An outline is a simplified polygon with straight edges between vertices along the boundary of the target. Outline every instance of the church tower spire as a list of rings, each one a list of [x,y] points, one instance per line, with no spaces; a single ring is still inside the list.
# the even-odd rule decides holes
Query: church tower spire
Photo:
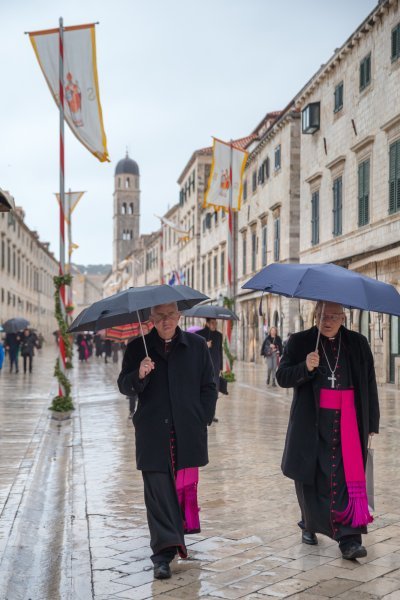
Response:
[[[125,158],[120,160],[116,166],[114,184],[114,210],[113,217],[114,221],[113,246],[113,270],[130,253],[136,248],[139,240],[140,220],[140,176],[138,164],[130,158],[127,149]]]

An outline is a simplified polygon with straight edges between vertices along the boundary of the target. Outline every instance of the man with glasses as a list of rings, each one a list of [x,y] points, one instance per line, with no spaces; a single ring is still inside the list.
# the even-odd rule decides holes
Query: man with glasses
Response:
[[[205,340],[198,336],[181,330],[178,325],[180,317],[176,302],[153,307],[150,314],[155,328],[145,337],[148,355],[142,338],[138,337],[128,344],[118,381],[120,392],[128,396],[134,392],[138,393],[138,404],[133,419],[135,430],[137,468],[142,471],[146,509],[150,535],[155,579],[171,578],[170,563],[178,552],[183,559],[187,556],[184,533],[200,532],[197,497],[198,467],[208,464],[207,429],[214,417],[217,396],[212,363]]]
[[[371,522],[366,492],[365,468],[369,436],[379,432],[379,406],[373,358],[367,339],[362,335],[344,327],[345,314],[341,305],[329,302],[318,302],[316,306],[316,326],[291,336],[286,346],[277,374],[279,386],[294,389],[282,465],[284,475],[294,480],[301,516],[302,542],[306,544],[318,544],[317,532],[326,535],[337,541],[343,558],[351,560],[367,556],[367,552],[362,543],[361,534],[367,533],[367,524]]]

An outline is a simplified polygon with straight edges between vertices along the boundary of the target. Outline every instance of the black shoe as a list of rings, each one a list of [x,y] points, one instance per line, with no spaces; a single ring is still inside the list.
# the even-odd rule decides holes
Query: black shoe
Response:
[[[272,382],[272,387],[277,387],[275,381]]]
[[[157,579],[166,579],[171,578],[171,571],[168,563],[166,562],[159,562],[161,563],[156,563],[154,566],[154,578]]]
[[[219,419],[215,417],[211,420],[214,422],[218,422],[219,420]]]
[[[342,554],[342,558],[348,560],[353,560],[358,558],[367,557],[367,552],[366,548],[357,542],[351,542],[344,545],[340,548]]]
[[[270,379],[268,378],[266,382],[266,385],[270,385]]]
[[[316,545],[318,544],[318,540],[316,534],[308,531],[306,530],[302,530],[302,543],[304,543],[310,545]]]

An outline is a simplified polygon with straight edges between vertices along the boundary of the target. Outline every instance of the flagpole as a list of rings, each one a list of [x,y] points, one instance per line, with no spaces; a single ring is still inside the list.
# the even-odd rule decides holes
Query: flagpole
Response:
[[[72,193],[70,188],[67,197],[67,204],[68,226],[68,274],[72,277],[72,260],[71,262],[72,254],[72,218]],[[72,278],[68,290],[68,306],[71,307],[73,302]],[[69,312],[70,322],[72,322],[72,312]]]
[[[233,179],[232,175],[233,165],[233,150],[232,139],[230,142],[230,155],[229,178],[229,195],[228,218],[228,298],[233,301],[233,262],[234,258],[233,253],[233,219],[232,210],[233,196],[232,183]],[[232,321],[228,320],[227,323],[227,335],[229,348],[231,347],[232,325]],[[226,362],[226,370],[230,371],[229,361]]]
[[[65,274],[65,195],[64,172],[64,79],[64,47],[63,24],[63,18],[60,16],[59,23],[59,80],[60,112],[59,116],[60,142],[60,231],[60,256],[59,273],[61,277]],[[60,369],[65,376],[66,370],[66,353],[63,339],[60,331],[59,338],[59,347]],[[60,286],[60,299],[62,315],[64,319],[66,315],[65,304],[65,285]],[[59,396],[65,396],[65,391],[60,383],[59,386]]]

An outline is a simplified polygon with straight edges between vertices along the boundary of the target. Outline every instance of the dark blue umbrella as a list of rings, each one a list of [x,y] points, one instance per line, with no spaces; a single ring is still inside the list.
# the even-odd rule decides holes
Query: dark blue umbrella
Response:
[[[133,287],[98,301],[89,306],[78,315],[69,328],[69,332],[90,331],[96,331],[130,323],[148,321],[151,307],[166,303],[177,302],[178,310],[188,309],[209,298],[207,296],[185,285],[170,286],[166,285],[155,285],[153,286]]]
[[[23,318],[17,317],[18,318],[14,318],[10,319],[3,323],[3,328],[6,333],[16,333],[28,327],[29,325],[29,321]]]
[[[242,288],[256,290],[296,298],[316,301],[320,300],[337,303],[346,307],[400,316],[400,295],[392,285],[379,281],[358,273],[333,264],[283,264],[275,263],[266,267],[248,281]]]
[[[238,316],[234,312],[227,308],[216,305],[205,305],[201,304],[203,305],[198,305],[190,309],[186,310],[182,313],[185,317],[206,318],[225,320],[239,320]]]

